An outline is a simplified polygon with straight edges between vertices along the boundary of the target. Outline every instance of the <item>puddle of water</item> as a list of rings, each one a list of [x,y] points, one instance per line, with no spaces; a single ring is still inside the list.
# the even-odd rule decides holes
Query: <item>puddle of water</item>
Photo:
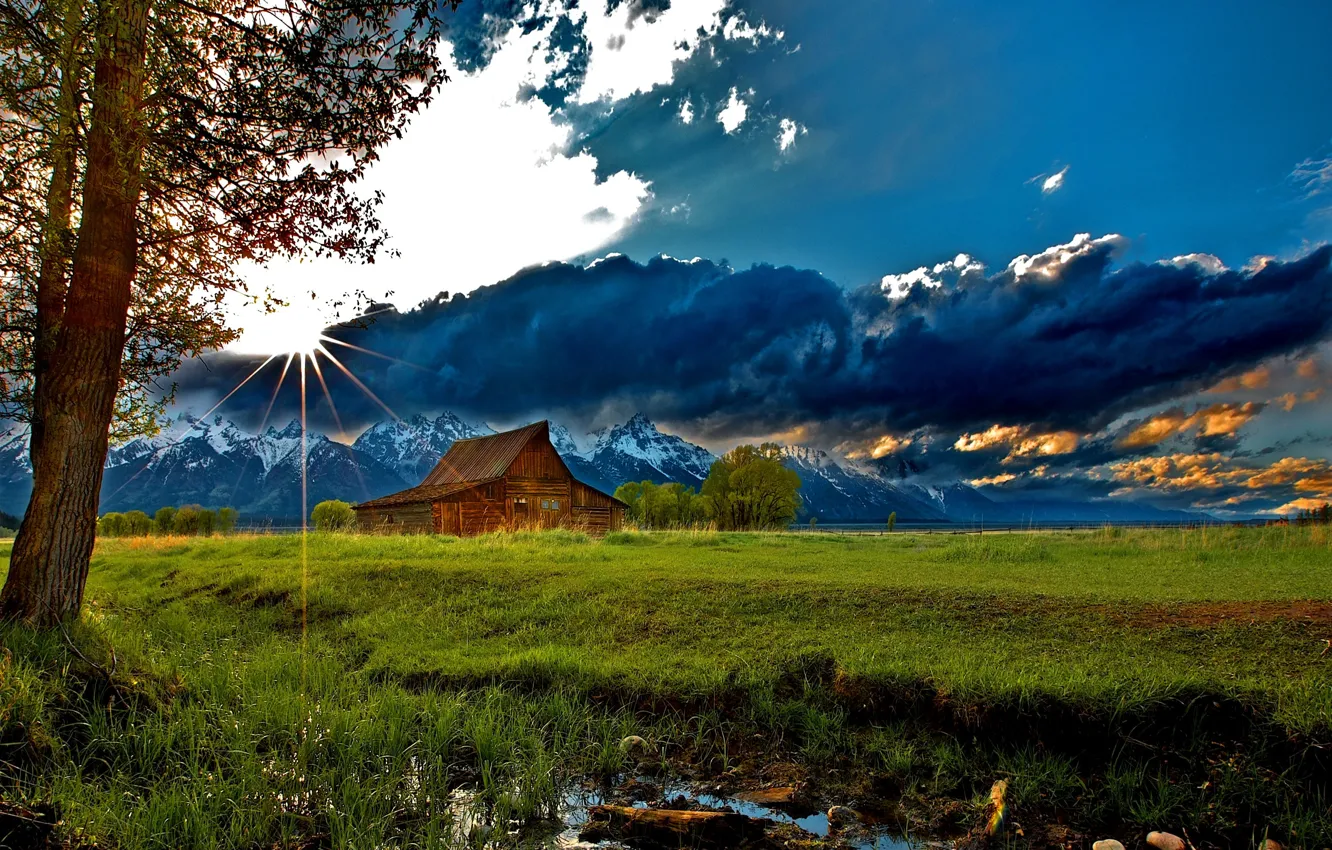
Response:
[[[763,805],[734,798],[698,792],[685,783],[669,783],[662,788],[661,799],[672,800],[682,798],[710,809],[728,809],[747,816],[795,826],[817,837],[826,838],[831,830],[827,816],[823,811],[801,816]],[[555,836],[553,846],[567,850],[589,850],[622,846],[614,842],[584,842],[577,836],[588,821],[587,810],[592,806],[606,803],[606,797],[601,789],[578,787],[565,794],[561,815],[565,828]],[[913,840],[896,829],[881,826],[867,828],[857,834],[842,836],[844,844],[856,850],[919,850],[927,846],[941,846]],[[648,808],[647,802],[637,801],[631,804],[636,808]]]

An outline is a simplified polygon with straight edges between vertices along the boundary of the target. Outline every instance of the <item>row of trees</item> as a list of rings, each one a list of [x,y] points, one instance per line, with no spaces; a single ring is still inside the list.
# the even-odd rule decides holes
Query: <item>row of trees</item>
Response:
[[[1332,503],[1325,503],[1319,507],[1298,511],[1293,519],[1296,525],[1325,525],[1332,524]]]
[[[198,505],[186,505],[178,508],[170,506],[162,507],[151,517],[143,511],[109,512],[99,519],[97,529],[97,535],[107,537],[139,537],[153,535],[204,535],[229,532],[235,529],[239,517],[235,508],[227,507],[211,510]],[[355,525],[355,515],[350,504],[340,500],[326,500],[316,505],[312,512],[312,521],[316,530],[329,531],[351,530]]]
[[[656,484],[650,481],[624,483],[613,494],[629,506],[625,514],[629,520],[645,527],[664,528],[711,523],[721,530],[753,530],[783,528],[794,520],[800,505],[798,490],[801,484],[798,474],[782,465],[781,448],[770,442],[759,446],[741,445],[714,461],[699,493],[678,483]]]
[[[178,508],[170,506],[162,507],[151,517],[143,511],[109,512],[98,520],[97,532],[100,536],[113,537],[139,537],[153,535],[207,535],[216,532],[229,532],[235,528],[239,514],[234,508],[224,507],[214,511],[198,505],[186,505]]]

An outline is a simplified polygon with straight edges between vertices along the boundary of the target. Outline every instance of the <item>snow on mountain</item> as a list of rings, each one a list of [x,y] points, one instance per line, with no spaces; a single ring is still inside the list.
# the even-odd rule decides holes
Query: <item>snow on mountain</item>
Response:
[[[943,521],[947,519],[943,511],[931,502],[899,488],[874,469],[866,469],[850,464],[840,464],[824,451],[798,445],[783,447],[783,465],[797,473],[803,482],[800,491],[802,506],[800,519],[816,517],[825,522],[884,522],[890,514],[896,512],[900,521]]]
[[[583,457],[583,452],[578,446],[568,429],[558,423],[550,422],[549,427],[550,437],[554,447],[566,461],[572,457]]]
[[[413,484],[419,483],[430,471],[456,440],[481,436],[494,432],[486,426],[473,426],[447,410],[432,421],[419,414],[408,420],[393,420],[377,423],[361,434],[352,445],[358,451],[366,454],[396,471],[399,477]]]
[[[594,469],[602,486],[614,487],[627,481],[652,480],[661,483],[672,481],[698,487],[706,477],[715,457],[710,452],[675,435],[664,434],[645,416],[640,413],[634,415],[628,422],[598,431],[595,445],[584,456],[588,466]]]
[[[301,508],[301,427],[298,420],[253,435],[218,415],[204,422],[184,413],[168,423],[160,435],[132,440],[109,451],[101,499],[101,511],[144,510],[151,513],[161,506],[197,503],[210,507],[233,506],[250,519],[267,517],[284,522],[298,521]],[[984,492],[963,482],[924,484],[919,470],[907,457],[850,462],[814,448],[785,446],[781,462],[801,476],[801,521],[817,516],[823,522],[883,522],[894,511],[902,522],[948,521],[1005,524],[1071,521],[1092,522],[1194,519],[1199,515],[1117,500],[1041,500],[1009,498],[1007,494]],[[376,423],[348,447],[314,430],[306,433],[307,508],[328,497],[357,502],[417,485],[456,440],[493,433],[487,426],[470,424],[447,411],[432,419],[422,416]],[[564,426],[551,422],[551,439],[576,477],[611,494],[623,482],[648,480],[700,487],[716,457],[703,448],[661,431],[645,416],[639,413],[623,424],[604,428],[588,436],[596,441],[583,452]],[[27,430],[16,427],[0,434],[0,510],[21,515],[32,489]]]

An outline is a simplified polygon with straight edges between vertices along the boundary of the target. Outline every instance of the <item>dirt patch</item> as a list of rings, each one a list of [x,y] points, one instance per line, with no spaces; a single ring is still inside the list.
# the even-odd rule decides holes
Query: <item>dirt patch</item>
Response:
[[[1294,601],[1219,602],[1148,605],[1128,610],[1123,606],[1097,606],[1096,612],[1136,628],[1185,627],[1213,627],[1221,625],[1263,623],[1282,621],[1305,624],[1322,624],[1332,627],[1332,601],[1298,600]]]

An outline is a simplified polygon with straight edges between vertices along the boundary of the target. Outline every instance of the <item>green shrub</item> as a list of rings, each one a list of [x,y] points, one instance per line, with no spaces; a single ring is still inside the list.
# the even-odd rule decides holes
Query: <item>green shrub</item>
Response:
[[[174,530],[174,521],[178,510],[172,506],[165,506],[158,509],[154,516],[154,523],[158,534],[171,534]]]
[[[206,509],[199,505],[187,505],[179,508],[175,515],[173,522],[173,531],[178,534],[195,535],[211,535],[216,527],[217,516],[213,511]]]
[[[312,519],[317,530],[324,531],[334,531],[349,530],[355,526],[355,515],[350,504],[340,500],[326,500],[316,505],[312,512]]]
[[[152,518],[142,511],[134,510],[124,513],[125,536],[147,536],[152,532],[154,524]]]
[[[117,512],[108,512],[99,520],[97,531],[100,536],[111,537],[118,537],[125,536],[128,526],[124,515]]]
[[[238,512],[233,507],[222,507],[217,512],[216,529],[220,532],[226,533],[231,531],[235,528],[238,518]]]
[[[0,527],[0,539],[6,539],[14,537],[16,534],[16,530],[4,527]]]

